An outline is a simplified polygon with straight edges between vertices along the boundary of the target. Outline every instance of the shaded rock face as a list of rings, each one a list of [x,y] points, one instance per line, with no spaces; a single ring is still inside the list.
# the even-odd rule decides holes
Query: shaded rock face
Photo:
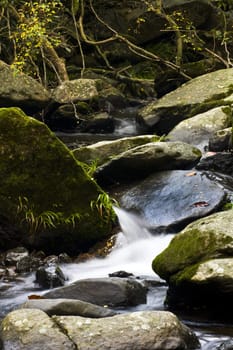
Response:
[[[80,300],[76,300],[68,299],[62,298],[64,299],[40,299],[30,300],[21,305],[20,308],[25,309],[40,309],[46,313],[50,316],[55,315],[69,315],[69,316],[73,315],[92,318],[97,318],[108,317],[112,316],[116,314],[113,310],[86,302]]]
[[[99,305],[120,306],[126,305],[131,306],[146,303],[146,297],[147,289],[139,282],[135,280],[131,279],[125,279],[114,277],[103,279],[105,278],[90,279],[80,280],[69,285],[64,287],[53,290],[45,294],[45,297],[54,299],[58,298],[62,298],[77,299]]]
[[[123,207],[129,210],[135,211],[143,217],[146,225],[151,231],[160,232],[178,230],[182,228],[188,223],[200,217],[205,216],[216,210],[222,203],[225,197],[225,193],[220,187],[210,180],[203,174],[196,171],[187,171],[178,170],[172,171],[159,172],[140,183],[136,186],[129,190],[121,197],[120,202]]]
[[[14,106],[22,108],[25,112],[29,113],[33,113],[41,111],[50,101],[50,94],[42,85],[32,78],[22,73],[15,73],[13,69],[2,61],[0,61],[0,79],[1,83],[0,88],[0,107],[12,107]]]
[[[185,308],[204,309],[214,317],[220,317],[232,321],[232,314],[230,309],[233,287],[233,232],[231,222],[232,220],[233,210],[220,212],[198,220],[188,226],[182,231],[174,237],[169,246],[153,260],[153,270],[169,282],[169,288],[167,298],[168,305],[173,308]]]
[[[211,156],[203,158],[196,167],[197,169],[202,170],[208,170],[222,173],[224,174],[233,175],[233,154],[228,152],[223,152],[221,153],[217,153]]]
[[[95,175],[97,182],[106,184],[111,183],[117,183],[118,181],[127,182],[145,177],[157,171],[171,169],[190,168],[196,163],[197,163],[201,156],[201,152],[197,148],[181,142],[156,142],[152,143],[148,143],[134,148],[120,154],[98,168]]]
[[[21,233],[21,240],[32,247],[41,248],[48,252],[62,249],[59,253],[65,251],[72,254],[79,251],[83,246],[87,246],[108,235],[109,223],[105,223],[99,215],[97,210],[92,210],[90,203],[96,200],[101,190],[85,173],[81,164],[76,161],[64,144],[55,137],[45,125],[27,116],[20,110],[16,108],[1,108],[0,113],[0,132],[1,158],[0,162],[1,192],[0,214],[8,222],[12,222]],[[31,212],[34,217],[32,221],[26,219]]]
[[[208,110],[214,107],[231,104],[231,98],[226,98],[232,95],[232,69],[222,69],[217,71],[200,76],[191,80],[172,92],[167,94],[157,101],[150,103],[140,111],[139,115],[144,118],[145,122],[149,127],[160,135],[161,134],[167,133],[181,121]]]

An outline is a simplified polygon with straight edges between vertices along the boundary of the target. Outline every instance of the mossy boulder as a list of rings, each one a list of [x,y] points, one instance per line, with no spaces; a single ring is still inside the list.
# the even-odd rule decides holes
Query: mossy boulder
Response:
[[[229,210],[217,213],[216,213],[204,218],[198,220],[190,224],[183,230],[175,236],[166,249],[153,260],[153,268],[155,272],[168,281],[175,274],[192,265],[215,258],[222,258],[228,256],[233,256],[233,233],[232,220],[233,210]]]
[[[91,208],[91,203],[96,203],[102,191],[96,184],[85,172],[81,163],[77,162],[66,146],[50,131],[46,125],[26,115],[18,108],[1,108],[0,113],[0,168],[1,188],[0,215],[4,222],[13,223],[21,233],[22,242],[29,245],[33,248],[41,248],[50,252],[57,252],[66,251],[70,253],[76,253],[81,249],[88,247],[109,234],[110,222],[100,217],[97,209]]]
[[[144,119],[149,128],[156,131],[159,134],[167,133],[181,121],[218,106],[231,105],[232,101],[232,92],[233,88],[232,79],[233,69],[223,69],[203,75],[202,76],[195,78],[184,84],[180,87],[164,96],[158,100],[150,103],[140,111],[139,115]]]
[[[211,313],[212,317],[219,317],[232,320],[232,313],[228,306],[232,304],[233,282],[233,235],[232,222],[233,208],[231,210],[220,212],[199,220],[189,225],[177,235],[173,239],[165,250],[154,259],[152,265],[153,269],[159,276],[168,281],[169,287],[166,301],[169,307],[176,308],[199,310],[204,309],[208,314]]]
[[[91,145],[85,146],[75,149],[72,151],[76,159],[83,162],[90,164],[93,162],[96,162],[96,165],[100,165],[108,161],[113,157],[132,148],[151,142],[155,142],[159,141],[159,137],[155,135],[139,135],[141,136],[126,137],[111,141],[101,141]]]

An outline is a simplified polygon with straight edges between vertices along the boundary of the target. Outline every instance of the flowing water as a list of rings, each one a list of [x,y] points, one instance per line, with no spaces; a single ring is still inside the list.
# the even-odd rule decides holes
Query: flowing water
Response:
[[[69,279],[68,283],[84,278],[99,277],[106,277],[111,273],[121,270],[132,273],[142,279],[152,282],[152,286],[149,290],[146,304],[124,310],[122,312],[141,310],[163,310],[163,305],[166,294],[167,287],[164,282],[153,271],[151,267],[151,263],[155,256],[165,249],[174,235],[172,234],[159,235],[155,236],[149,232],[143,219],[120,208],[115,208],[122,230],[118,235],[116,246],[106,258],[93,259],[86,262],[74,264],[69,264],[61,266],[62,270]],[[181,319],[185,323],[197,333],[202,345],[202,350],[208,350],[227,349],[223,347],[217,347],[218,343],[233,340],[233,325],[216,324],[210,321],[201,321],[187,316]],[[4,290],[4,285],[1,286],[0,315],[2,317],[21,303],[26,302],[28,294],[43,294],[44,291],[38,290],[34,284],[34,275],[30,275],[9,289]]]

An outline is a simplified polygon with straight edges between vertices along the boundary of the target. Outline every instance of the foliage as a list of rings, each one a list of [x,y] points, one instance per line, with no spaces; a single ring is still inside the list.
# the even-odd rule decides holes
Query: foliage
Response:
[[[64,213],[60,212],[55,212],[50,210],[41,212],[42,213],[37,214],[33,205],[34,204],[30,204],[28,198],[19,196],[18,200],[17,211],[17,215],[20,219],[20,223],[24,226],[25,222],[28,227],[30,235],[34,235],[40,231],[44,229],[50,229],[55,228],[60,225],[69,225],[74,228],[77,224],[77,222],[81,219],[81,215],[78,213],[74,213],[66,217],[65,218]]]
[[[115,213],[113,209],[113,204],[116,206],[118,206],[118,204],[116,200],[112,198],[110,198],[108,194],[104,192],[102,193],[100,193],[96,201],[92,201],[91,204],[91,206],[92,210],[97,209],[97,210],[99,214],[106,223],[110,223],[110,222],[114,221],[115,217],[116,217]]]

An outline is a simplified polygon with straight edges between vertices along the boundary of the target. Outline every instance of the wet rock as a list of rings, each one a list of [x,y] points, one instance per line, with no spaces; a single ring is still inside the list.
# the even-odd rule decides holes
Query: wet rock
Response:
[[[116,183],[120,181],[130,182],[133,180],[142,178],[159,171],[170,169],[182,169],[191,168],[196,163],[197,163],[201,156],[201,151],[198,149],[188,144],[180,142],[155,142],[151,143],[148,143],[131,149],[120,154],[98,168],[95,174],[96,180],[101,184]]]
[[[101,349],[105,350],[109,349],[116,350],[120,349],[135,350],[145,349],[150,350],[160,349],[167,350],[175,350],[196,349],[199,345],[196,335],[187,327],[181,323],[175,315],[169,312],[161,311],[149,311],[145,312],[136,312],[99,319],[91,319],[79,317],[53,316],[53,318],[60,326],[68,336],[77,346],[81,350],[86,350],[88,341],[88,349],[91,350]]]
[[[124,278],[131,277],[134,275],[131,273],[129,273],[125,271],[117,271],[112,273],[111,274],[110,272],[109,277],[117,277]]]
[[[200,217],[205,216],[218,209],[222,203],[225,197],[225,193],[221,187],[209,179],[203,174],[197,171],[187,171],[178,170],[170,171],[158,172],[127,191],[123,195],[120,200],[121,206],[128,210],[135,212],[142,217],[146,227],[156,232],[169,232],[176,231],[182,228],[188,223]]]
[[[41,287],[48,289],[46,288],[53,288],[62,286],[65,284],[66,278],[62,270],[59,266],[51,266],[47,267],[40,267],[36,272],[36,278],[35,283],[36,283]]]
[[[80,300],[64,299],[36,299],[34,300],[30,300],[21,305],[20,308],[36,309],[40,309],[46,313],[50,316],[55,315],[73,315],[92,318],[99,318],[112,316],[116,314],[113,310],[86,302]]]
[[[5,264],[9,266],[14,265],[22,259],[29,256],[29,253],[27,249],[23,247],[18,247],[7,251],[5,257]]]
[[[38,258],[31,256],[25,256],[16,263],[16,272],[19,273],[24,273],[34,271],[40,266],[43,264],[42,260]]]
[[[93,278],[80,280],[73,283],[69,285],[49,292],[44,295],[45,297],[51,299],[60,298],[77,299],[88,302],[98,305],[119,306],[131,306],[146,303],[146,297],[147,289],[139,282],[135,280],[131,279],[125,279],[114,277],[110,278]]]
[[[217,153],[213,155],[201,159],[201,161],[195,167],[199,170],[205,170],[218,172],[229,175],[233,176],[233,154],[228,152],[220,152],[222,153]]]
[[[217,152],[230,151],[228,150],[232,149],[232,128],[230,127],[231,128],[227,128],[220,130],[216,131],[212,136],[210,136],[209,141],[208,148],[209,146],[209,151]]]
[[[15,349],[20,350],[39,350],[43,349],[50,350],[74,350],[77,348],[74,344],[49,317],[47,314],[37,309],[21,309],[9,313],[3,320],[1,325],[0,336],[2,343],[2,347],[6,350],[11,350]]]

